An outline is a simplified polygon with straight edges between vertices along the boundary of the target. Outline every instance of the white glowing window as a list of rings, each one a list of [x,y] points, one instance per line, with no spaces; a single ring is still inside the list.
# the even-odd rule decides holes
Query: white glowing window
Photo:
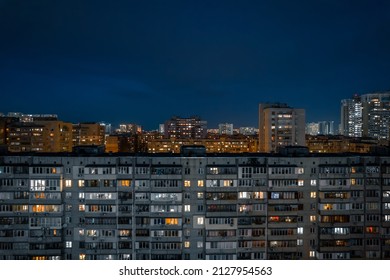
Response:
[[[78,183],[78,187],[84,187],[85,185],[85,181],[83,180],[79,180]]]

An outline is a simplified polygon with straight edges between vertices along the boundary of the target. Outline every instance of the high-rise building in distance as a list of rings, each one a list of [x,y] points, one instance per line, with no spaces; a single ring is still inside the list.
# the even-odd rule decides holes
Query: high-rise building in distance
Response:
[[[207,121],[200,120],[200,117],[194,116],[187,118],[183,118],[175,116],[169,120],[165,122],[164,127],[164,135],[166,138],[185,139],[201,139],[206,138],[207,132]]]
[[[283,103],[275,103],[273,104],[263,103],[259,105],[259,144],[260,152],[275,152],[278,148],[286,146],[305,146],[305,109],[300,109],[292,108]]]
[[[390,92],[380,92],[378,93],[372,93],[361,95],[354,95],[352,99],[343,99],[341,102],[341,133],[346,136],[355,137],[369,137],[388,140],[389,138],[390,112]]]
[[[221,135],[225,134],[223,135],[233,135],[233,124],[231,123],[221,123],[221,125],[220,123],[218,127],[219,129],[219,134]]]

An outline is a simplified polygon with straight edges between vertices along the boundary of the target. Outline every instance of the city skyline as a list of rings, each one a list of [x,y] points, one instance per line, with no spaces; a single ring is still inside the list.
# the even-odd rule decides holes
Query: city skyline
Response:
[[[64,3],[49,1],[36,1],[29,3],[18,1],[5,1],[0,4],[0,35],[2,39],[0,46],[0,90],[6,99],[1,108],[2,112],[57,113],[65,122],[105,121],[115,124],[130,122],[141,124],[148,130],[158,128],[159,122],[177,114],[184,117],[198,115],[213,127],[222,122],[232,123],[236,126],[257,126],[257,107],[259,103],[282,102],[306,110],[307,122],[327,120],[340,123],[340,100],[359,94],[388,90],[389,86],[386,68],[390,61],[389,47],[390,5],[387,1],[379,1],[373,4],[368,1],[346,1],[342,3],[334,1],[302,1],[300,6],[285,0],[270,3],[247,1],[228,1],[208,3],[202,1],[136,2],[120,1],[113,5],[107,5],[102,1],[85,2],[71,1]]]

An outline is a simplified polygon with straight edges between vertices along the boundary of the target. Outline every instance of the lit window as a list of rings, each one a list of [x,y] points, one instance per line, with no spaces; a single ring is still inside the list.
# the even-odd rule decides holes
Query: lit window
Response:
[[[198,192],[197,195],[198,200],[199,199],[203,199],[204,197],[204,193],[202,192]]]
[[[85,233],[84,229],[79,229],[79,236],[84,236]]]
[[[72,241],[66,241],[66,248],[72,248]]]
[[[316,192],[311,192],[310,195],[311,198],[316,198]]]
[[[298,186],[304,186],[304,180],[298,180]]]
[[[184,208],[185,213],[186,212],[190,212],[191,210],[190,211],[191,206],[189,205],[185,205]]]
[[[303,239],[297,239],[297,246],[303,246]]]
[[[165,220],[165,224],[168,225],[178,225],[179,223],[178,218],[166,218]]]
[[[313,179],[311,181],[311,186],[316,186],[317,184],[317,180]]]
[[[85,197],[85,193],[81,192],[79,194],[79,199],[84,199]]]
[[[79,205],[79,210],[80,212],[84,212],[85,210],[85,206],[86,205],[83,204]]]
[[[65,180],[65,187],[72,187],[72,180]]]
[[[78,187],[84,187],[85,185],[85,181],[83,180],[79,180],[78,183]]]
[[[86,255],[84,254],[79,254],[79,260],[85,260],[86,259]]]
[[[197,244],[197,248],[203,248],[203,242],[202,241],[198,241]]]
[[[304,174],[304,168],[297,168],[297,174]]]
[[[45,206],[43,205],[33,205],[32,210],[32,212],[45,212]]]
[[[297,230],[297,234],[303,234],[303,227],[298,227]]]
[[[199,225],[203,225],[204,223],[204,217],[198,217],[197,220],[197,224]]]
[[[233,180],[224,180],[223,183],[224,188],[225,187],[229,187],[233,186]]]
[[[310,251],[309,256],[312,258],[316,257],[315,256],[315,251]]]
[[[190,248],[190,242],[189,241],[185,241],[184,244],[185,249],[186,248]]]
[[[198,180],[198,187],[204,187],[204,181],[202,180]]]
[[[185,180],[184,183],[184,187],[190,187],[191,186],[191,182],[189,180]]]
[[[316,216],[312,215],[310,217],[310,222],[315,222],[316,220]]]
[[[124,187],[130,187],[131,185],[131,181],[129,180],[119,180],[119,186]]]

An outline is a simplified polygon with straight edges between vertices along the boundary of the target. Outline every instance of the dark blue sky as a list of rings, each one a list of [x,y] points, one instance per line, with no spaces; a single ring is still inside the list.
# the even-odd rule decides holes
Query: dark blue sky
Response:
[[[0,112],[18,111],[28,113],[56,113],[65,121],[83,121],[136,122],[148,129],[153,129],[173,115],[189,116],[198,115],[209,122],[209,127],[214,127],[220,122],[232,122],[237,126],[257,126],[258,102],[285,102],[292,106],[306,109],[307,121],[332,120],[339,121],[340,100],[359,93],[390,89],[390,1],[343,1],[337,0],[273,1],[229,1],[175,1],[171,0],[151,1],[108,1],[0,0]]]

